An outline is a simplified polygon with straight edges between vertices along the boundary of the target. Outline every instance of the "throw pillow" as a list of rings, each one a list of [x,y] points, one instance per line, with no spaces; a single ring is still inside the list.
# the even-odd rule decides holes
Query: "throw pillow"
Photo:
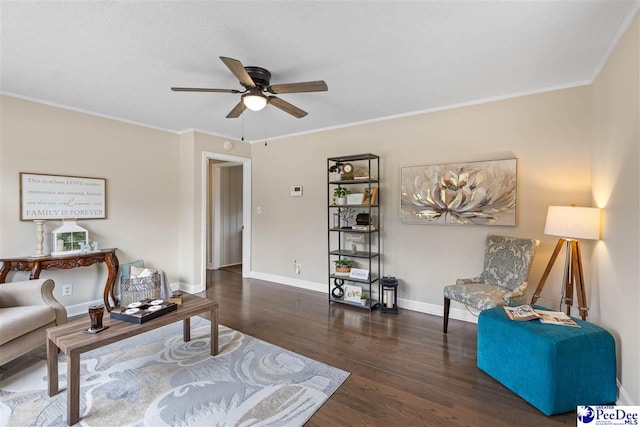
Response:
[[[123,277],[129,277],[131,274],[131,267],[135,266],[136,267],[144,267],[144,261],[141,259],[133,262],[132,263],[122,264],[119,265],[119,275]]]
[[[132,264],[130,271],[130,277],[138,277],[136,278],[148,277],[158,273],[158,270],[156,269],[145,267],[140,267],[133,265]]]

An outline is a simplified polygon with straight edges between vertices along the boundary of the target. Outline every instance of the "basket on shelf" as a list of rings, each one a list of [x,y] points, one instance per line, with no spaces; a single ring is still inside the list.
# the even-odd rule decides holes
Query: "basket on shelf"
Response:
[[[351,269],[351,267],[349,266],[336,266],[336,272],[345,273],[349,273]]]

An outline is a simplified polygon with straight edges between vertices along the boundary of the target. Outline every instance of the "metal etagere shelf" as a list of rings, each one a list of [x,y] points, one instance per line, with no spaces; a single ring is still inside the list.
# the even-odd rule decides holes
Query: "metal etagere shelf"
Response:
[[[380,305],[380,287],[381,267],[380,246],[381,241],[380,224],[380,193],[379,189],[380,171],[379,156],[370,153],[327,158],[328,242],[328,266],[329,302],[342,304],[372,310]],[[336,272],[335,260],[350,260],[354,261],[356,270],[351,273]],[[357,301],[347,300],[346,286],[355,286],[361,288],[366,297]],[[351,196],[347,203],[341,204],[334,194],[336,188],[345,189]],[[333,176],[332,170],[343,173],[341,177]],[[358,200],[358,194],[362,194],[362,198]]]

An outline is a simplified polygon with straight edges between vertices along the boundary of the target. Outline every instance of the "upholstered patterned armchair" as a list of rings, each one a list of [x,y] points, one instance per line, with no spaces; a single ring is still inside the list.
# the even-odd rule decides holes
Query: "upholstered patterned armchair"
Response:
[[[501,236],[489,235],[486,240],[485,251],[484,270],[479,277],[467,279],[458,279],[455,285],[449,285],[444,288],[444,320],[443,331],[447,334],[450,303],[453,300],[480,311],[499,306],[516,306],[526,303],[526,292],[528,284],[528,277],[535,251],[540,241],[533,239],[523,239]]]

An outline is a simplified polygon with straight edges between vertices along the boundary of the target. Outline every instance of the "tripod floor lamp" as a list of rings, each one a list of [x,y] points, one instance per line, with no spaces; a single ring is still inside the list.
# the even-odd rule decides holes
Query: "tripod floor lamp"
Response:
[[[574,286],[577,294],[579,312],[583,320],[586,320],[588,310],[584,282],[584,278],[580,247],[580,239],[588,239],[595,240],[599,239],[600,229],[600,209],[587,207],[565,206],[549,206],[546,221],[544,233],[548,235],[561,236],[553,252],[549,262],[535,291],[531,302],[535,303],[539,297],[546,281],[563,245],[566,247],[566,252],[561,303],[566,304],[566,313],[570,315],[573,300]]]

